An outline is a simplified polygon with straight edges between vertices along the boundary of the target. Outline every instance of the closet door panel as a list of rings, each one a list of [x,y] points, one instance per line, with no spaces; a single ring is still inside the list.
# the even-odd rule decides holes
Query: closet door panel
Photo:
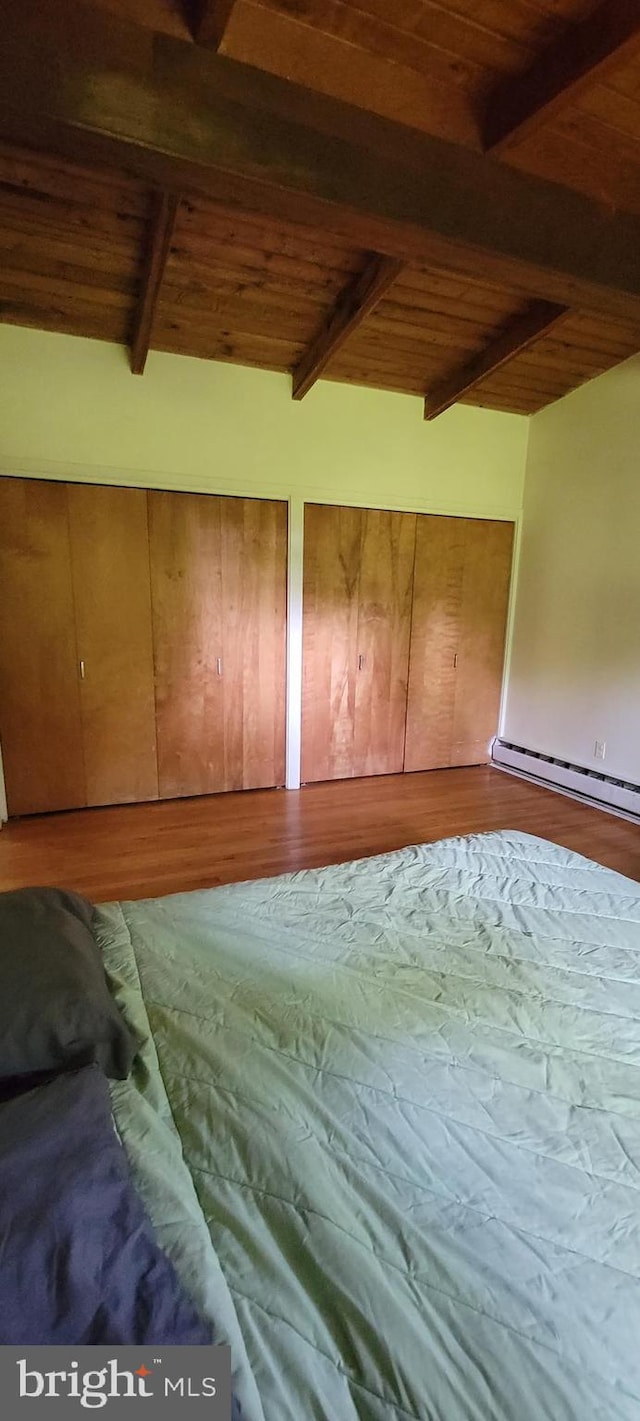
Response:
[[[220,499],[207,496],[153,491],[148,494],[152,611],[155,676],[159,794],[163,797],[211,793],[225,787],[224,712],[222,664],[223,651]]]
[[[416,520],[414,515],[366,509],[363,514],[358,595],[358,633],[355,706],[355,727],[352,774],[361,776],[399,772],[403,770]]]
[[[466,519],[421,515],[417,519],[413,608],[404,767],[407,772],[450,766],[456,708],[457,666],[463,593]]]
[[[415,527],[415,516],[376,510],[312,505],[305,510],[302,778],[309,781],[395,772],[403,766]]]
[[[78,654],[84,673],[80,683],[84,757],[88,805],[95,805],[156,799],[158,791],[146,492],[142,490],[80,485],[68,485],[68,498]]]
[[[466,519],[465,556],[451,764],[464,765],[486,762],[491,738],[497,733],[502,683],[514,529],[511,523]]]
[[[287,509],[285,503],[251,499],[221,498],[220,502],[221,526],[223,647],[222,687],[224,726],[224,789],[268,787],[285,783],[286,585],[287,551]]]
[[[365,514],[361,509],[314,505],[305,507],[304,539],[302,771],[302,780],[316,781],[348,777],[354,774],[356,671],[358,659],[358,602],[360,559]]]
[[[197,794],[283,784],[285,776],[285,703],[287,508],[283,502],[196,495],[149,493],[150,545],[160,794],[164,796]]]
[[[491,739],[497,730],[502,679],[513,538],[513,524],[483,520],[418,516],[405,761],[405,771],[420,770],[486,762]]]
[[[60,483],[0,478],[0,729],[9,813],[14,815],[78,807],[86,803],[82,743],[79,680],[70,556],[66,485]]]

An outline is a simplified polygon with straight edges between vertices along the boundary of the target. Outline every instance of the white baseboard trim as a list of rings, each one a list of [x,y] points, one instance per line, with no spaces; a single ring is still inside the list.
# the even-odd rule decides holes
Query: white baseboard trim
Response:
[[[618,776],[609,774],[603,770],[591,768],[525,747],[514,744],[501,737],[496,737],[491,748],[491,760],[500,766],[517,770],[551,787],[570,791],[580,798],[584,798],[612,811],[622,811],[632,817],[632,822],[640,822],[640,785]]]
[[[502,772],[530,783],[554,793],[570,798],[574,801],[621,819],[638,826],[640,822],[640,817],[632,813],[610,805],[579,792],[559,785],[523,770],[499,763],[492,759],[491,767]]]

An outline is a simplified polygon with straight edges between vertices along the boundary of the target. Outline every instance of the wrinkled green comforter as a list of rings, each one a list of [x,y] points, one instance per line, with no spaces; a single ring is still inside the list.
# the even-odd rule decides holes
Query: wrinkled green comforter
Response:
[[[214,1316],[220,1340],[231,1340],[236,1384],[248,1421],[370,1421],[415,1417],[425,1421],[639,1421],[640,1406],[640,886],[542,840],[506,832],[443,842],[319,871],[98,909],[98,929],[114,988],[143,1045],[134,1078],[114,1086],[115,1115],[156,1229],[201,1307]]]

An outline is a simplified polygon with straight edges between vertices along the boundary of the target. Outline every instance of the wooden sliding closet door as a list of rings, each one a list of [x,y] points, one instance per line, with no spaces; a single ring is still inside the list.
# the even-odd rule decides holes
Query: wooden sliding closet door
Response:
[[[254,499],[220,498],[221,521],[223,648],[224,788],[262,788],[285,784],[285,761],[287,507],[281,502]]]
[[[159,789],[160,797],[207,793],[222,787],[224,777],[223,712],[223,687],[217,664],[222,652],[220,500],[205,496],[150,492],[148,498]]]
[[[415,516],[374,510],[310,505],[305,509],[302,779],[309,781],[401,771],[403,764],[415,527]]]
[[[68,485],[68,502],[76,617],[77,651],[79,660],[83,748],[87,804],[94,805],[156,799],[158,792],[146,491],[137,489]]]
[[[511,523],[418,515],[417,525],[410,669],[406,732],[405,771],[481,763],[487,759],[490,740],[497,730],[502,678],[514,528]]]
[[[411,646],[404,770],[438,768],[453,764],[452,758],[464,569],[466,519],[420,515],[417,521]]]
[[[65,484],[0,477],[0,731],[9,813],[17,815],[84,805],[85,795],[80,699],[66,491]]]
[[[148,496],[160,796],[179,796],[275,785],[284,782],[284,721],[287,515],[286,504],[202,495],[150,492]]]
[[[491,739],[497,734],[504,667],[506,632],[513,548],[514,524],[481,520],[467,520],[461,623],[458,660],[458,672],[454,723],[452,763],[460,765],[487,762]]]
[[[304,532],[302,756],[301,775],[303,782],[347,777],[354,774],[355,686],[358,651],[358,603],[362,513],[359,509],[308,505],[305,509]]]
[[[358,659],[355,683],[354,776],[399,773],[403,768],[410,639],[416,519],[414,515],[365,509],[361,545],[358,602]]]

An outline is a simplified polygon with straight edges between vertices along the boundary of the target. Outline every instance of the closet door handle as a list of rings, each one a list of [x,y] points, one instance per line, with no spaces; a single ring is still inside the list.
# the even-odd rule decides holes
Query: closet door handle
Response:
[[[364,668],[365,662],[365,658],[363,654],[359,654],[358,659],[358,668],[361,672]]]
[[[85,662],[81,659],[79,662],[79,666],[80,678],[84,680],[85,678]]]
[[[458,654],[457,651],[454,655],[453,662],[454,669],[456,669],[458,664]]]
[[[216,671],[218,676],[222,676],[222,658],[217,656],[216,661]]]

